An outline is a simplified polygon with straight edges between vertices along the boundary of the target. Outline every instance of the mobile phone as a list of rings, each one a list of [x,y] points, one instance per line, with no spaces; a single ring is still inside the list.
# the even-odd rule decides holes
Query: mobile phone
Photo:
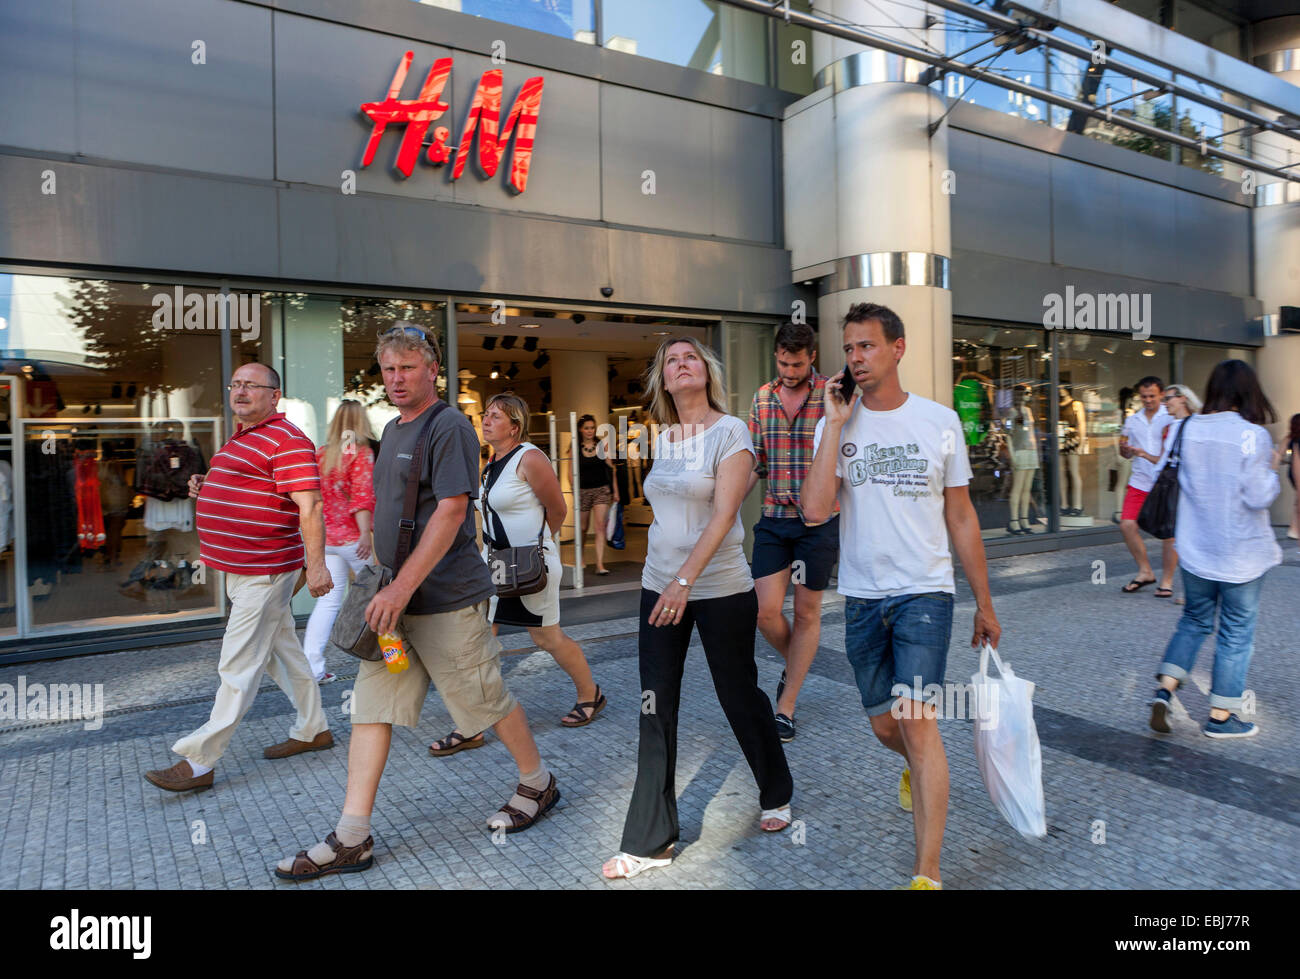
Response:
[[[845,368],[843,372],[832,381],[840,398],[846,405],[851,401],[856,385],[852,377]]]

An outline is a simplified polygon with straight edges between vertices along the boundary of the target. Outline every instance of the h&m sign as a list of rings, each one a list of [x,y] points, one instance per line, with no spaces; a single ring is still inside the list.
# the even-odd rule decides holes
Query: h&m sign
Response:
[[[493,69],[485,71],[478,82],[455,156],[451,176],[452,181],[462,176],[477,131],[479,165],[486,177],[494,177],[517,125],[509,182],[520,194],[526,189],[544,82],[540,76],[526,79],[508,113],[504,127],[499,127],[503,87],[503,70]],[[450,106],[440,99],[452,68],[452,57],[439,58],[434,62],[415,101],[399,99],[414,53],[408,50],[400,61],[384,101],[363,103],[359,110],[373,121],[361,166],[371,165],[387,125],[404,124],[406,128],[396,156],[395,169],[408,178],[424,147],[427,130]],[[437,167],[452,161],[449,127],[436,126],[426,154],[427,162]]]

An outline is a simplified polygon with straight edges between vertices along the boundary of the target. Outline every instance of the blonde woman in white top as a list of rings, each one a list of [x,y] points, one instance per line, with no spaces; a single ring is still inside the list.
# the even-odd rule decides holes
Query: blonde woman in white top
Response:
[[[642,582],[638,654],[642,693],[637,777],[624,828],[620,852],[602,866],[605,878],[626,878],[670,863],[679,832],[675,793],[677,726],[682,673],[693,630],[698,629],[718,699],[759,787],[760,829],[779,832],[790,825],[793,784],[778,734],[772,704],[758,685],[754,654],[758,602],[743,548],[744,530],[738,515],[755,457],[747,423],[725,413],[721,367],[715,355],[693,338],[667,339],[660,347],[646,378],[651,419],[667,429],[656,440],[653,466],[643,486],[654,512]]]
[[[594,681],[581,647],[561,630],[559,593],[563,569],[553,533],[561,527],[568,511],[559,482],[544,451],[525,440],[529,406],[522,398],[507,392],[490,398],[482,416],[483,439],[493,449],[493,460],[484,470],[480,492],[476,504],[483,516],[484,558],[490,547],[526,547],[541,538],[547,573],[547,588],[533,595],[505,598],[491,597],[488,617],[495,633],[501,624],[526,627],[533,642],[551,655],[576,685],[577,704],[560,722],[565,727],[580,727],[591,723],[606,705],[606,698]],[[481,731],[469,737],[457,730],[430,747],[431,755],[443,756],[484,745]]]

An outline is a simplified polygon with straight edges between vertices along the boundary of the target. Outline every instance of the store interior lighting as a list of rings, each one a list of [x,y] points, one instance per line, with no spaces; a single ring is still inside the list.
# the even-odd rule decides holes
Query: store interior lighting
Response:
[[[512,349],[515,345],[517,338],[515,335],[509,335],[501,337],[501,345],[502,349],[508,350]]]
[[[489,376],[491,379],[496,380],[500,375],[500,371],[499,364],[494,364]]]
[[[482,349],[489,351],[494,350],[496,343],[496,338],[493,336],[484,336],[482,343]]]
[[[531,336],[524,338],[523,349],[528,352],[532,352],[536,350],[538,345],[538,342],[536,337]]]
[[[541,351],[533,362],[533,368],[540,370],[550,361],[550,356],[546,351]]]
[[[511,363],[509,367],[505,372],[505,377],[510,380],[513,380],[519,372],[519,366],[515,363]]]

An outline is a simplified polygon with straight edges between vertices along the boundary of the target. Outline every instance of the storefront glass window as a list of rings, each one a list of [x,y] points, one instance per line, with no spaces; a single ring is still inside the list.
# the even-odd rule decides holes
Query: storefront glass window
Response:
[[[1139,408],[1136,383],[1145,376],[1156,376],[1167,384],[1172,378],[1172,344],[1139,340],[1127,335],[1070,332],[1058,335],[1058,389],[1056,393],[1059,491],[1057,502],[1061,530],[1074,531],[1117,524],[1131,463],[1118,455],[1119,438],[1125,419]]]
[[[104,624],[179,613],[212,614],[217,611],[216,577],[200,569],[192,503],[184,489],[189,475],[202,470],[220,442],[223,420],[222,346],[226,331],[257,320],[257,311],[210,288],[10,274],[0,274],[1,360],[5,438],[0,448],[0,498],[8,481],[10,519],[4,529],[0,628],[30,630]]]
[[[602,0],[602,45],[611,49],[760,84],[768,84],[768,18],[760,14],[705,0],[658,0],[653,4],[641,0]]]
[[[423,4],[453,10],[531,30],[542,32],[587,43],[595,43],[594,18],[594,0],[417,0]]]
[[[1183,343],[1182,348],[1182,358],[1180,382],[1187,385],[1203,400],[1205,395],[1206,385],[1213,368],[1223,360],[1234,359],[1242,360],[1254,367],[1256,350],[1245,348],[1239,348],[1205,344]]]
[[[1047,87],[1047,73],[1044,47],[1037,46],[1018,54],[1012,45],[999,50],[991,43],[966,51],[982,39],[990,36],[990,28],[980,22],[949,13],[944,16],[946,53],[960,61],[987,69],[990,73],[1015,80],[1041,89]],[[978,79],[950,73],[944,79],[944,95],[951,99],[959,99],[1035,122],[1047,122],[1047,106],[1043,102]]]
[[[985,539],[1043,533],[1049,529],[1047,469],[1049,406],[1047,401],[1049,370],[1047,340],[1042,331],[960,321],[953,325],[953,405],[961,420],[972,470],[970,491]]]

